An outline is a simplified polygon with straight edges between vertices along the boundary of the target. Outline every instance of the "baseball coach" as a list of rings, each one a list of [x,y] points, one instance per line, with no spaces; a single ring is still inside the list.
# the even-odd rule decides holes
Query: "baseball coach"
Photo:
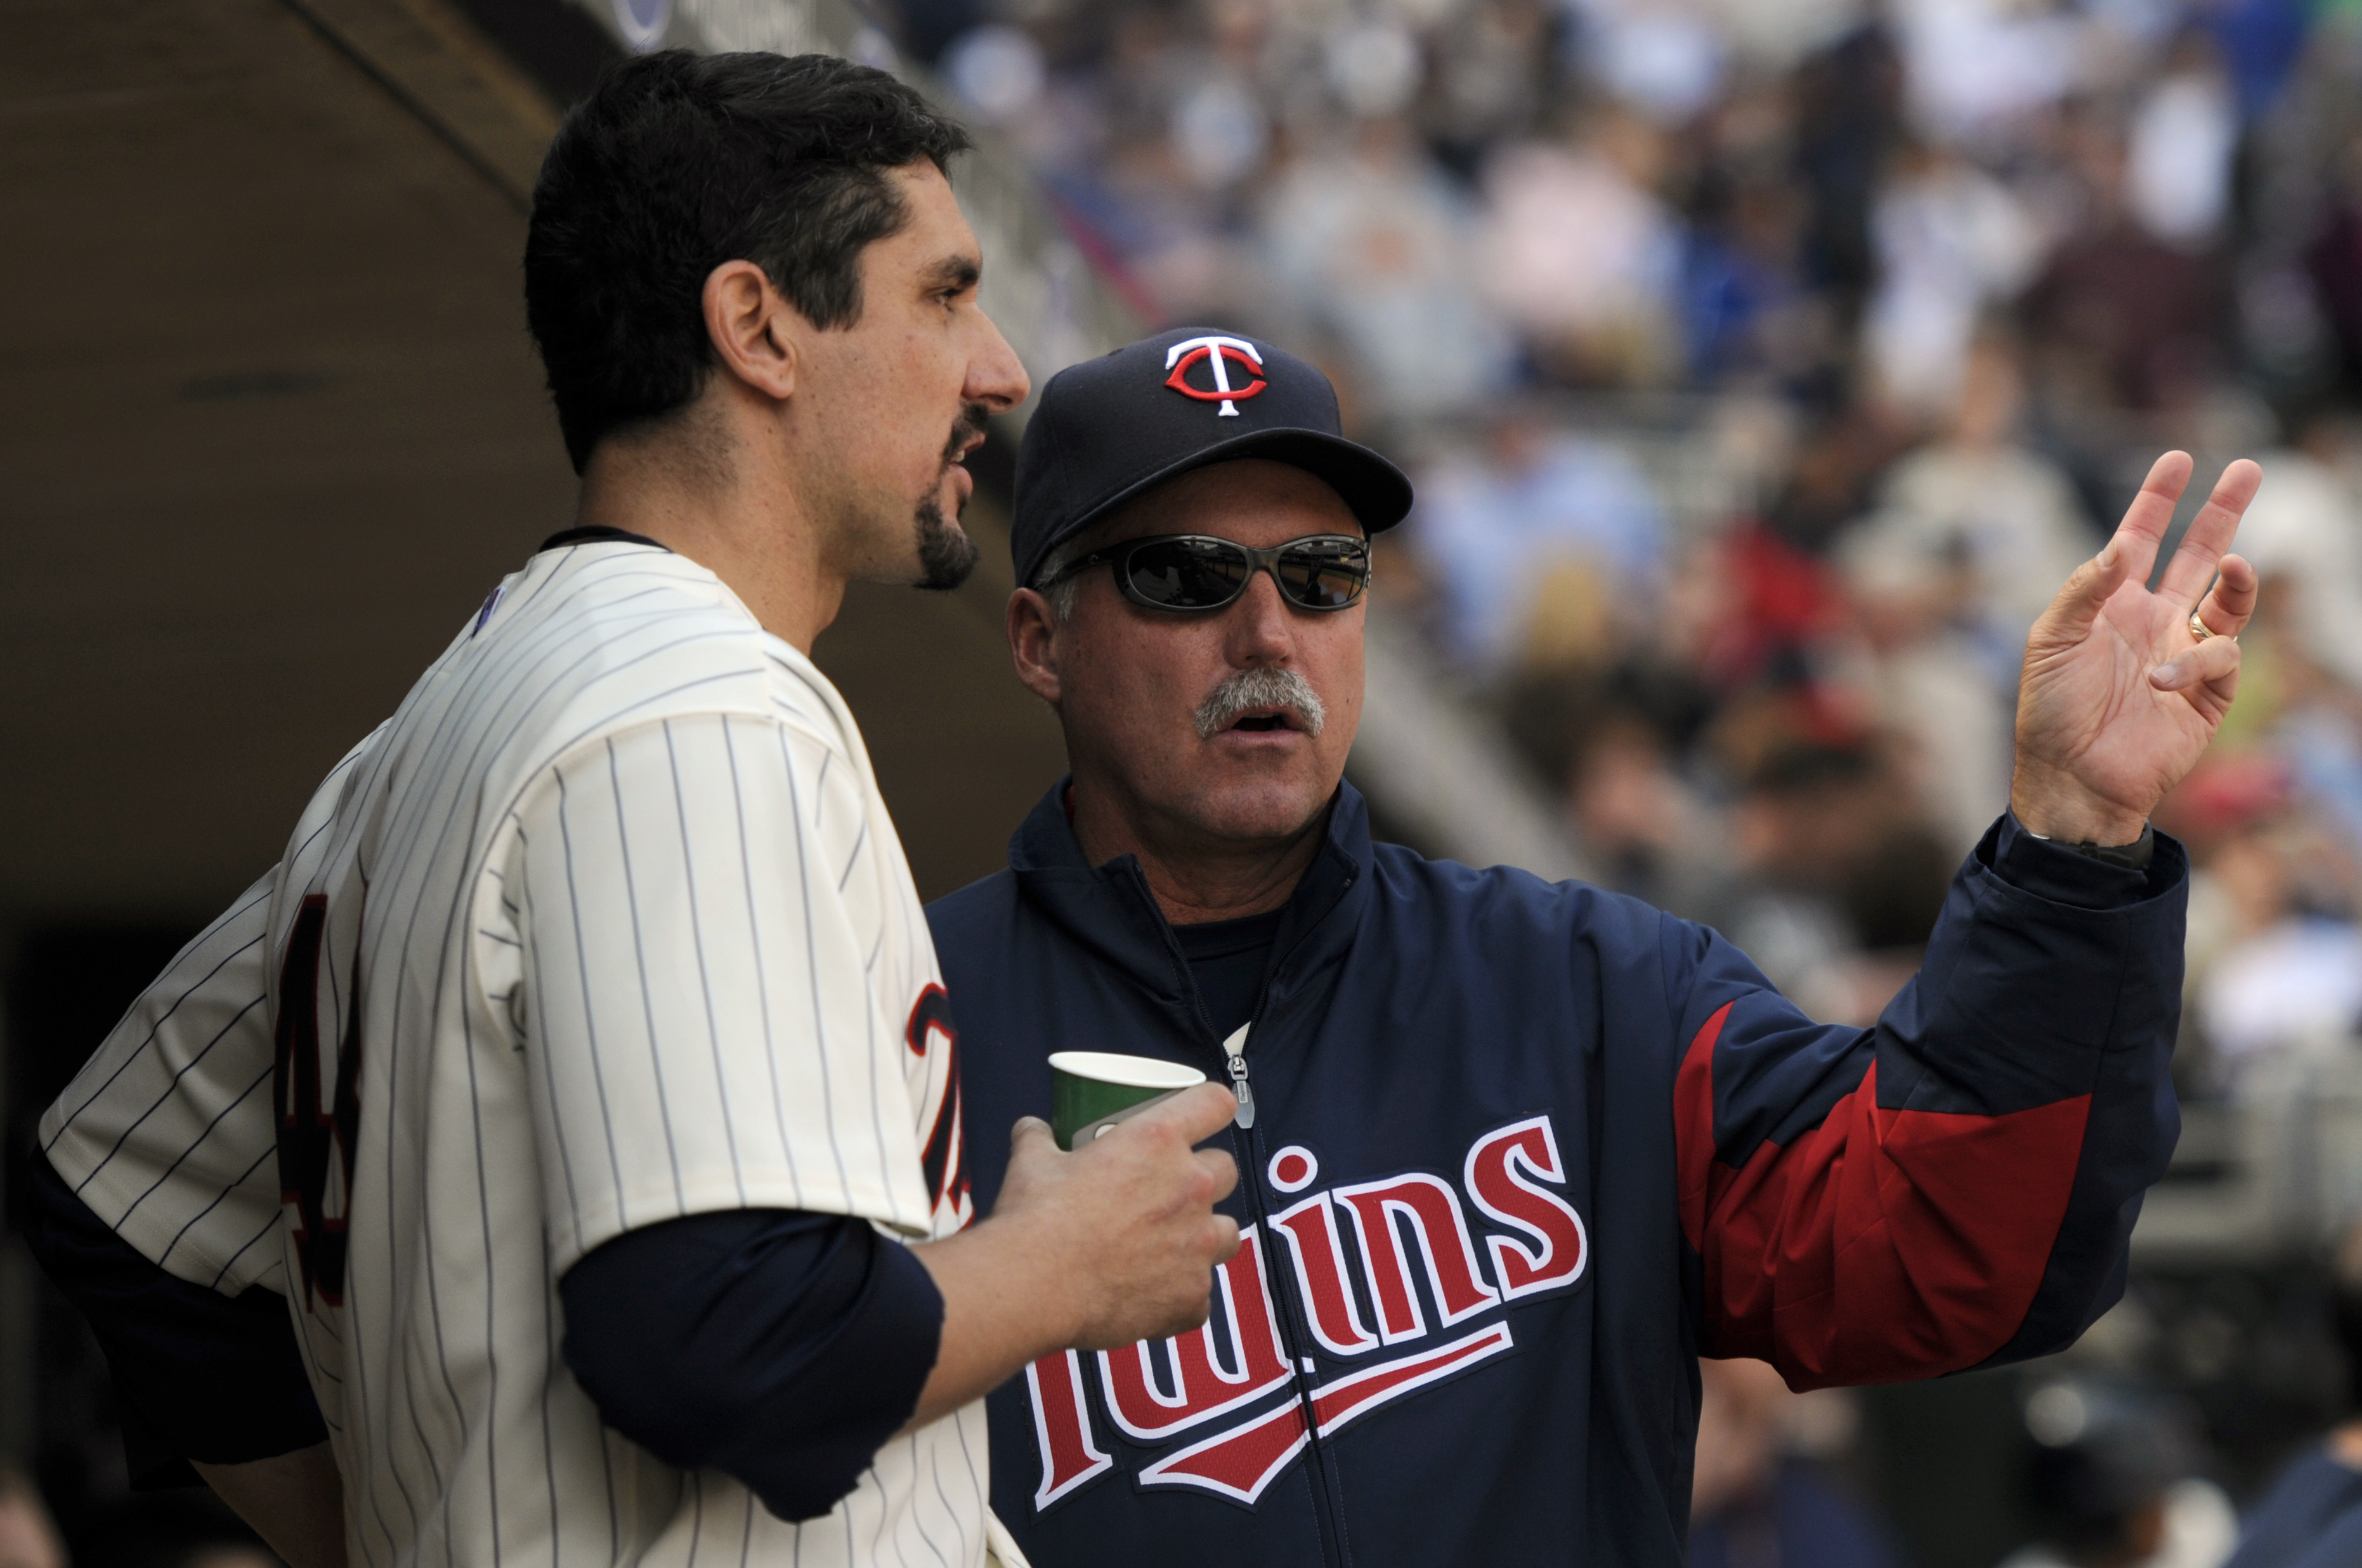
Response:
[[[994,1503],[1035,1563],[1423,1564],[1534,1560],[1674,1568],[1683,1557],[1700,1355],[1765,1357],[1797,1387],[1918,1378],[2031,1357],[2066,1346],[2122,1292],[2129,1231],[2179,1130],[2167,1067],[2178,1018],[2188,861],[2146,818],[2202,753],[2231,701],[2257,577],[2227,547],[2261,472],[2234,463],[2152,592],[2146,585],[2191,461],[2161,457],[2109,544],[2071,577],[2033,631],[2022,678],[2012,800],[1955,878],[1922,969],[1869,1030],[1813,1023],[1716,932],[1589,886],[1430,860],[1371,839],[1364,803],[1341,776],[1361,711],[1368,539],[1406,514],[1411,488],[1391,463],[1344,438],[1326,379],[1266,342],[1195,329],[1167,333],[1067,370],[1049,383],[1020,455],[1008,630],[1020,679],[1059,714],[1072,764],[1015,834],[1007,868],[929,909],[959,1030],[978,1206],[994,1196],[1012,1119],[1049,1103],[1048,1050],[1079,1045],[1189,1063],[1233,1085],[1241,1251],[1220,1271],[1211,1321],[1181,1338],[1043,1358],[991,1400]]]

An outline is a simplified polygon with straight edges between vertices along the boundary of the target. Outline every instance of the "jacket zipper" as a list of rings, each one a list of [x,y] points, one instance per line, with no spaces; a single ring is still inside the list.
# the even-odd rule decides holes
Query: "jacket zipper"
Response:
[[[1249,1158],[1249,1168],[1241,1174],[1249,1189],[1270,1264],[1264,1271],[1284,1310],[1298,1405],[1308,1435],[1307,1456],[1320,1502],[1316,1516],[1322,1525],[1324,1557],[1341,1568],[1350,1568],[1340,1496],[1319,1434],[1314,1396],[1314,1375],[1307,1370],[1302,1346],[1310,1342],[1302,1304],[1297,1297],[1292,1272],[1280,1267],[1280,1242],[1273,1230],[1264,1187],[1267,1159],[1254,1128],[1254,1110],[1244,1049],[1248,1035],[1260,1021],[1269,999],[1271,978],[1267,976],[1250,1021],[1222,1046],[1242,1103],[1236,1119]],[[1280,971],[1303,937],[1271,966],[1271,976]]]
[[[1242,1129],[1253,1129],[1255,1118],[1255,1108],[1243,1046],[1253,1023],[1252,1019],[1249,1023],[1243,1024],[1222,1043],[1238,1107],[1234,1119],[1235,1125]]]
[[[1310,933],[1301,933],[1270,967],[1249,1021],[1226,1040],[1217,1038],[1181,945],[1164,919],[1143,874],[1135,864],[1131,871],[1138,893],[1156,914],[1172,958],[1178,964],[1206,1039],[1221,1053],[1240,1106],[1233,1119],[1247,1157],[1240,1176],[1269,1259],[1279,1255],[1264,1189],[1264,1160],[1254,1127],[1255,1112],[1244,1044],[1268,1005],[1272,980]],[[1302,1347],[1310,1338],[1291,1276],[1275,1265],[1264,1270],[1280,1306],[1292,1379],[1308,1435],[1307,1456],[1316,1488],[1316,1521],[1322,1538],[1324,1560],[1335,1568],[1351,1568],[1325,1449],[1319,1440],[1311,1375],[1306,1372]],[[1346,888],[1356,878],[1349,873]]]

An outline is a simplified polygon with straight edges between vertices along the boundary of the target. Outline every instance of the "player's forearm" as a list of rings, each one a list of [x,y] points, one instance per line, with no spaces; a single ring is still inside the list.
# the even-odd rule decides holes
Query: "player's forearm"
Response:
[[[222,1464],[191,1462],[206,1483],[293,1568],[344,1568],[346,1558],[340,1477],[330,1445],[325,1442],[290,1453],[245,1463]]]
[[[1237,1105],[1227,1089],[1209,1085],[1184,1091],[1073,1154],[1058,1151],[1047,1125],[1031,1117],[1017,1123],[999,1204],[991,1218],[951,1238],[911,1249],[933,1277],[944,1309],[937,1356],[910,1425],[920,1427],[982,1397],[1041,1356],[1068,1347],[1108,1348],[1187,1331],[1208,1317],[1213,1269],[1239,1249],[1238,1224],[1210,1209],[1235,1187],[1235,1168],[1226,1153],[1192,1151],[1228,1123]]]
[[[985,1396],[1033,1361],[1076,1342],[1083,1312],[1042,1237],[1032,1233],[1024,1221],[1011,1218],[988,1220],[945,1240],[913,1247],[911,1252],[927,1267],[943,1298],[944,1316],[935,1361],[905,1431],[925,1426]]]

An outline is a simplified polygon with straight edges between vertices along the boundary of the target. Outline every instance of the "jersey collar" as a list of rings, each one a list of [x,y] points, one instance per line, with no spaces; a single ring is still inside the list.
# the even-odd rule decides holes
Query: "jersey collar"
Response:
[[[543,540],[536,553],[583,544],[607,542],[640,545],[672,553],[657,541],[634,533],[606,525],[581,525],[562,530]]]

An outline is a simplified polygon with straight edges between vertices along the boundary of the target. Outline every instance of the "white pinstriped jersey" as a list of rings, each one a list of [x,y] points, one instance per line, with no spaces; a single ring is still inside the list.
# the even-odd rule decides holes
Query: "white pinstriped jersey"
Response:
[[[786,1524],[724,1474],[677,1473],[606,1427],[559,1358],[558,1276],[586,1253],[628,1229],[699,1211],[763,1206],[856,1215],[908,1239],[949,1233],[968,1219],[954,1042],[924,917],[853,720],[830,683],[701,566],[652,547],[609,540],[545,550],[511,577],[383,725],[328,775],[275,868],[173,961],[41,1121],[48,1157],[99,1218],[174,1275],[233,1294],[259,1282],[286,1294],[345,1480],[349,1554],[358,1563],[967,1564],[984,1561],[988,1455],[980,1404],[885,1446],[855,1490],[824,1520]]]

